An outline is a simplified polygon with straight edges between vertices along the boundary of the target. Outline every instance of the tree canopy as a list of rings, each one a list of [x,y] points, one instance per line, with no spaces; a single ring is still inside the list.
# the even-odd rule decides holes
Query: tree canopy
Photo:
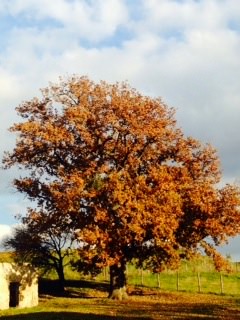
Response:
[[[4,161],[6,169],[16,164],[19,168],[25,169],[26,175],[14,180],[15,187],[36,203],[35,213],[43,211],[47,214],[60,216],[74,223],[74,234],[79,242],[79,251],[85,261],[98,267],[110,266],[111,283],[110,296],[115,297],[115,293],[121,289],[124,296],[126,282],[124,271],[126,263],[133,260],[138,264],[160,272],[166,265],[174,266],[178,264],[181,258],[189,258],[195,253],[202,250],[214,257],[220,269],[222,262],[214,247],[226,241],[228,237],[237,235],[240,230],[239,191],[235,186],[227,185],[222,188],[217,187],[221,177],[218,155],[214,148],[191,137],[186,137],[176,123],[175,110],[169,107],[159,98],[154,98],[143,95],[125,83],[109,84],[103,81],[96,83],[85,77],[74,76],[60,81],[42,90],[42,97],[23,102],[16,108],[23,121],[12,126],[11,131],[18,134],[14,151],[6,153]]]

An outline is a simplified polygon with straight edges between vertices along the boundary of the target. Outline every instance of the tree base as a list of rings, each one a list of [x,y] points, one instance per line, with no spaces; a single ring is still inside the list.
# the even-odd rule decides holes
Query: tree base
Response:
[[[124,287],[116,289],[115,288],[109,296],[109,298],[115,300],[119,300],[119,301],[127,299],[128,297],[127,291],[125,285]]]

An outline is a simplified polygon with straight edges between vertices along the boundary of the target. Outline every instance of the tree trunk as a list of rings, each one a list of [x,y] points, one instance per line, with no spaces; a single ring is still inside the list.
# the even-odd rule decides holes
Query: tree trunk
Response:
[[[57,270],[58,278],[58,282],[59,288],[58,286],[59,293],[64,293],[65,291],[65,280],[64,269],[62,264],[59,264]]]
[[[126,264],[123,260],[117,264],[110,267],[110,285],[109,298],[111,299],[122,300],[127,298],[128,297],[126,287],[127,282],[126,275]]]

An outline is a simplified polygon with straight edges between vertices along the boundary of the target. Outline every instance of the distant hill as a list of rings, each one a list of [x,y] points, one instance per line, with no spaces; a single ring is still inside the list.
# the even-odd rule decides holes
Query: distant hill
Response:
[[[0,252],[0,263],[3,262],[11,262],[13,261],[14,253],[10,252]]]

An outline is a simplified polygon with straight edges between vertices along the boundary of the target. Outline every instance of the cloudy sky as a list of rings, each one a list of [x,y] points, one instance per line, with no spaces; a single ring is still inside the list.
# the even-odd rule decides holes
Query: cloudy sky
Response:
[[[14,145],[15,138],[8,132],[8,128],[18,120],[15,109],[18,104],[40,94],[39,89],[47,86],[50,81],[58,81],[59,76],[65,76],[73,74],[86,75],[97,81],[101,79],[111,82],[127,80],[129,84],[145,94],[153,96],[160,96],[170,106],[176,108],[176,117],[185,134],[210,143],[217,148],[222,165],[223,176],[222,183],[240,181],[240,61],[239,57],[240,47],[240,0],[53,0],[0,0],[0,138],[0,157],[4,150],[10,150]],[[14,215],[25,210],[27,201],[18,195],[11,187],[11,181],[17,172],[0,171],[0,235],[7,233],[11,225],[15,224]],[[236,238],[224,251],[237,258],[240,240]]]

